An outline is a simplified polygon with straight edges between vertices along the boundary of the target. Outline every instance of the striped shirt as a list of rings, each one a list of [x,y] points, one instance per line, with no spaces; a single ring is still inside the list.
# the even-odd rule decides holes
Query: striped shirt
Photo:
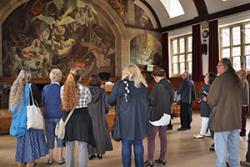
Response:
[[[90,91],[88,87],[78,83],[77,85],[78,93],[78,99],[77,103],[76,108],[80,108],[87,107],[88,103],[90,103],[92,98]],[[62,86],[61,89],[61,100],[63,97],[63,92],[64,86]]]

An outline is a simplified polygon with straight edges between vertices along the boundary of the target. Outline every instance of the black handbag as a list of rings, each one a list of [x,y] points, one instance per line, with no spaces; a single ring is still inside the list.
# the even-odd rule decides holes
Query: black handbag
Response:
[[[118,116],[118,111],[116,111],[116,113],[113,125],[111,132],[111,135],[112,139],[113,139],[118,142],[122,140],[121,139],[120,135],[121,137],[120,132],[120,122]]]

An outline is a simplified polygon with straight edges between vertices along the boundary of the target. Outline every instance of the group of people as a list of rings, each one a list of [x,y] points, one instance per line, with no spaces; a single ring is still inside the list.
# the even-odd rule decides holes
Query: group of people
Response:
[[[227,167],[225,166],[235,167],[239,166],[240,144],[240,136],[246,136],[246,121],[249,104],[249,86],[248,82],[246,78],[247,74],[245,70],[240,70],[238,74],[235,71],[230,60],[226,58],[222,58],[217,65],[217,75],[211,72],[204,76],[204,86],[200,89],[201,103],[201,127],[199,135],[194,135],[195,138],[199,139],[212,135],[214,141],[213,145],[216,153],[217,158],[216,163],[216,167]],[[240,161],[240,164],[246,166],[250,166],[250,155],[249,153],[250,149],[248,149],[246,156],[246,161]],[[250,141],[248,138],[248,148],[250,147]],[[249,135],[250,138],[250,132]]]
[[[113,149],[108,128],[106,117],[109,106],[116,105],[116,125],[119,132],[118,136],[121,140],[122,148],[121,152],[123,167],[130,167],[131,163],[132,145],[134,150],[136,167],[153,167],[155,163],[166,165],[167,138],[167,126],[170,122],[172,110],[171,107],[174,100],[174,90],[172,84],[166,78],[166,74],[163,68],[159,67],[155,68],[152,74],[155,83],[150,93],[148,93],[147,84],[139,68],[135,65],[128,65],[123,69],[121,79],[116,82],[113,87],[110,95],[106,96],[104,90],[101,89],[101,82],[98,76],[94,75],[89,78],[89,86],[81,85],[81,70],[77,68],[71,70],[63,86],[59,84],[62,77],[62,72],[58,69],[53,69],[50,74],[51,83],[43,87],[42,101],[39,97],[39,92],[35,85],[30,84],[31,74],[29,70],[25,69],[21,71],[11,87],[9,104],[9,108],[12,113],[12,124],[9,133],[17,137],[16,160],[20,166],[32,166],[35,160],[49,153],[48,165],[54,163],[53,151],[55,138],[57,139],[58,155],[58,163],[62,164],[66,162],[66,167],[73,167],[75,163],[74,157],[75,141],[78,141],[79,155],[79,166],[84,167],[88,167],[88,160],[97,157],[101,159],[104,153]],[[230,167],[234,167],[238,166],[239,160],[239,150],[240,136],[246,135],[246,116],[248,108],[248,85],[244,71],[240,71],[240,77],[238,77],[229,59],[223,58],[218,62],[217,69],[217,76],[213,73],[208,73],[204,79],[204,85],[200,91],[201,99],[201,129],[199,134],[194,136],[196,138],[203,138],[208,132],[209,127],[214,137],[215,150],[217,156],[216,167],[225,167],[228,160]],[[177,129],[181,131],[190,129],[192,120],[192,101],[196,98],[194,84],[188,73],[184,73],[182,82],[177,92],[180,96],[180,115],[181,127]],[[33,129],[27,129],[26,120],[27,106],[32,95],[39,105],[40,101],[44,106],[44,112],[46,140],[43,130]],[[71,116],[65,127],[65,136],[63,140],[56,138],[55,133],[55,128],[60,119],[66,120],[68,116]],[[154,160],[155,142],[156,133],[159,132],[160,144],[160,154],[158,159]],[[144,162],[144,154],[143,139],[147,136],[147,160]],[[247,161],[242,161],[241,164],[247,164],[250,159],[247,152]],[[65,161],[63,157],[63,146],[66,146]],[[30,93],[32,89],[33,94]]]
[[[28,68],[21,71],[11,87],[9,102],[9,109],[12,113],[12,122],[10,130],[10,134],[17,137],[16,152],[16,161],[18,162],[18,166],[25,166],[30,167],[35,164],[35,160],[40,158],[49,154],[48,165],[55,163],[53,153],[55,140],[56,138],[58,157],[57,163],[61,165],[65,163],[67,167],[71,167],[75,166],[74,154],[75,146],[75,141],[78,141],[79,159],[79,167],[87,167],[89,158],[96,156],[101,160],[104,153],[113,149],[107,123],[106,116],[108,106],[105,93],[100,87],[101,83],[100,79],[94,75],[89,78],[89,87],[81,84],[81,70],[77,68],[71,70],[62,87],[59,82],[62,80],[62,72],[58,69],[51,70],[49,78],[50,76],[51,83],[44,86],[41,98],[38,88],[35,85],[30,83],[31,76],[31,72]],[[43,129],[35,129],[31,128],[27,129],[27,107],[31,102],[32,97],[36,104],[45,106],[44,107],[45,134]],[[55,134],[55,129],[61,118],[64,122],[71,111],[73,113],[65,127],[65,135],[63,140],[56,137]],[[63,157],[63,147],[66,146],[65,160]]]

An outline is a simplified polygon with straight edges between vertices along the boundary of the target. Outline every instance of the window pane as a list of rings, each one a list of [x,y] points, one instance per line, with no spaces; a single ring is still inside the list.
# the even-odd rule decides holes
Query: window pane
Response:
[[[180,74],[184,73],[185,71],[185,63],[180,63]]]
[[[241,55],[240,51],[240,47],[235,47],[233,48],[232,49],[232,56],[240,56]]]
[[[246,56],[246,69],[250,70],[250,56]]]
[[[192,52],[192,36],[191,36],[189,37],[188,38],[188,52]]]
[[[178,74],[178,63],[174,63],[173,66],[173,73],[174,75]]]
[[[192,54],[191,53],[187,55],[187,61],[192,61]]]
[[[230,56],[230,48],[226,48],[228,49],[223,49],[222,52],[222,58],[229,58]]]
[[[185,55],[180,55],[179,60],[179,62],[185,62]]]
[[[240,70],[241,68],[241,64],[240,57],[234,57],[233,60],[233,66],[235,69],[236,70]]]
[[[192,62],[188,62],[188,72],[191,73],[192,73]]]
[[[172,63],[177,63],[178,61],[178,56],[173,56],[172,61]]]
[[[250,45],[246,45],[245,48],[245,56],[250,56]]]
[[[179,49],[180,53],[184,53],[185,51],[185,42],[184,38],[180,38],[179,40],[179,44],[180,50]]]
[[[222,29],[222,35],[221,33],[222,42],[222,46],[225,47],[230,45],[230,32],[229,28],[226,28]]]
[[[173,40],[172,42],[173,54],[177,54],[178,50],[177,49],[177,40]]]
[[[245,36],[245,43],[250,43],[250,24],[246,24],[245,27],[245,32],[244,30],[245,34],[244,32]]]
[[[232,28],[232,35],[233,41],[233,45],[239,45],[241,43],[240,38],[240,26]]]

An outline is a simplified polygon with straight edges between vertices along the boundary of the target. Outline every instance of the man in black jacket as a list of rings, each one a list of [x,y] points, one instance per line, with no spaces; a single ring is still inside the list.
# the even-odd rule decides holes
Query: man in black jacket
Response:
[[[181,127],[176,130],[180,130],[179,131],[191,129],[191,127],[190,125],[192,121],[192,102],[195,98],[195,91],[194,84],[192,80],[190,80],[190,76],[189,73],[185,72],[184,72],[182,76],[183,80],[177,92],[180,96],[180,117]]]

